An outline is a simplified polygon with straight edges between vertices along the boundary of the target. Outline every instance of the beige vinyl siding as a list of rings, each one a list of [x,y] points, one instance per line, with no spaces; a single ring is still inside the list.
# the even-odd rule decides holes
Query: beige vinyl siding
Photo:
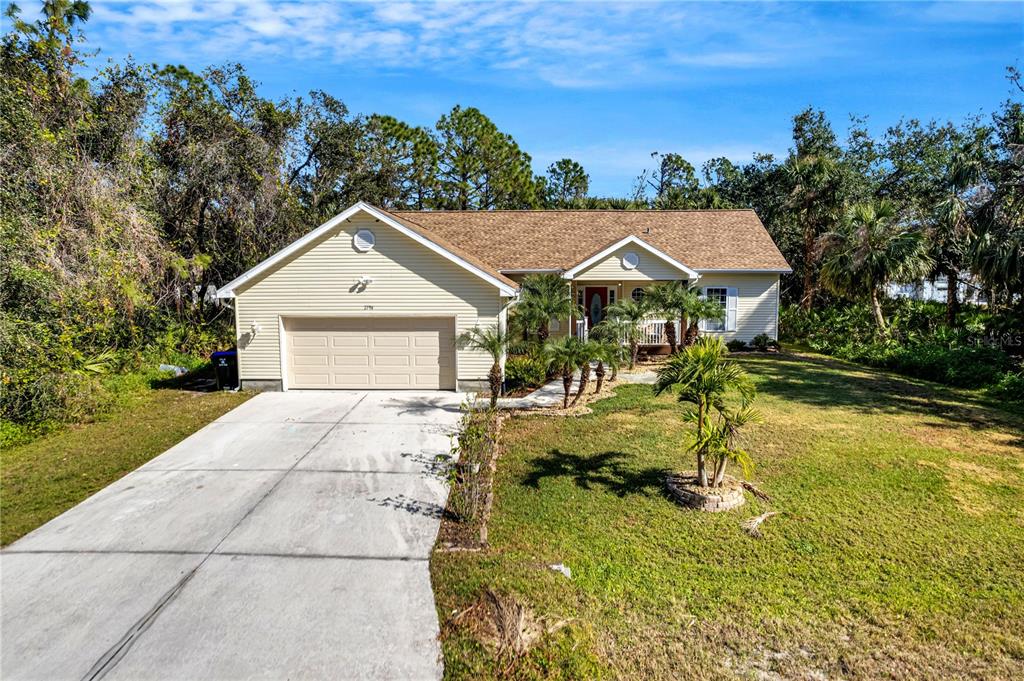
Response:
[[[773,338],[777,338],[777,310],[779,275],[775,273],[709,273],[702,276],[696,284],[702,292],[705,287],[734,287],[738,289],[736,332],[701,332],[722,337],[726,341],[737,339],[749,342],[755,336],[764,333]]]
[[[366,215],[360,215],[341,225],[305,251],[279,264],[255,283],[244,285],[236,293],[236,314],[239,337],[239,364],[242,381],[281,380],[280,317],[327,317],[336,316],[392,318],[405,316],[454,317],[456,334],[475,326],[497,325],[503,301],[497,288],[390,227]],[[492,362],[486,353],[460,349],[457,354],[457,376],[460,381],[485,381]],[[353,235],[360,229],[369,229],[375,236],[375,246],[368,252],[359,252],[353,246]],[[359,277],[369,276],[374,280],[361,291],[357,285]],[[254,321],[262,328],[253,337],[249,330]]]
[[[607,279],[620,280],[654,281],[659,280],[686,279],[687,275],[662,259],[635,245],[628,245],[619,249],[607,257],[574,276],[575,281],[591,281]],[[638,266],[631,270],[624,267],[622,263],[623,256],[630,251],[638,256],[639,262]]]

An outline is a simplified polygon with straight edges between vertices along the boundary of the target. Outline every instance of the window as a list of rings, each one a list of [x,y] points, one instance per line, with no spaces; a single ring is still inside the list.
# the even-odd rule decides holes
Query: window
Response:
[[[616,300],[616,290],[613,288],[608,288],[608,301],[609,305],[615,304]]]
[[[728,293],[728,289],[723,287],[721,288],[706,288],[706,298],[710,301],[717,302],[723,308],[723,312],[727,309]],[[724,316],[719,320],[705,320],[705,331],[726,331],[726,320]]]
[[[582,308],[584,301],[584,292],[582,288],[577,288],[577,293],[576,297],[577,303]]]
[[[645,289],[642,287],[637,287],[632,289],[631,294],[631,298],[636,302],[642,301],[645,295]]]

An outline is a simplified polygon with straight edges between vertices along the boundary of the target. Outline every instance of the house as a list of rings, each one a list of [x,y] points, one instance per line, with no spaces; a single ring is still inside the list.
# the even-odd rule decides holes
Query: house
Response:
[[[388,211],[359,202],[218,290],[217,297],[234,301],[240,376],[244,387],[262,389],[475,389],[485,386],[491,360],[485,353],[455,348],[456,335],[476,325],[504,325],[524,275],[540,272],[558,272],[586,311],[584,319],[553,320],[552,332],[583,335],[601,319],[607,306],[627,296],[638,300],[650,284],[671,280],[687,280],[727,309],[724,321],[704,323],[705,331],[729,339],[749,340],[759,334],[778,335],[779,276],[791,270],[755,213],[749,210],[679,211]],[[652,346],[664,344],[663,320],[651,320],[645,341]]]

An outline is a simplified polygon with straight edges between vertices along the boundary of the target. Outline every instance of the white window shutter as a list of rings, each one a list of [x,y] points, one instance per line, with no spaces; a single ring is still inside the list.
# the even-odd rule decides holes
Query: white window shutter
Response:
[[[726,319],[725,331],[736,331],[737,323],[738,291],[737,287],[727,287],[727,294]]]

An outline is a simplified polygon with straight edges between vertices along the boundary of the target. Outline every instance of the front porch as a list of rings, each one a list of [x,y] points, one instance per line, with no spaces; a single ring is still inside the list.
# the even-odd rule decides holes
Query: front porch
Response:
[[[663,282],[650,280],[620,281],[570,281],[571,292],[574,299],[585,311],[582,319],[569,319],[569,333],[584,341],[588,338],[590,329],[604,318],[607,307],[627,296],[638,301],[642,299],[647,288]],[[669,346],[665,330],[666,322],[665,318],[651,317],[642,327],[642,339],[640,344],[645,354],[668,353]],[[672,323],[676,332],[676,338],[682,338],[679,319]]]

